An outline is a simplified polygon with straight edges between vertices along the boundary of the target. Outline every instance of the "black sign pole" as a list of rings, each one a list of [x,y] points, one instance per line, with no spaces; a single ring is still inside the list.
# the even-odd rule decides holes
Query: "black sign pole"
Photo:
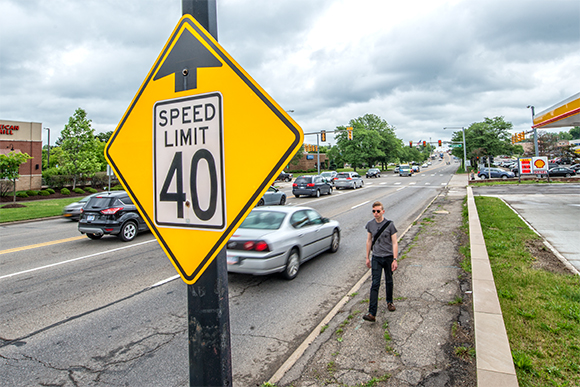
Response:
[[[228,286],[226,252],[223,248],[193,286],[188,284],[188,322],[190,387],[205,386],[232,386],[232,376]],[[182,0],[182,13],[192,15],[217,41],[217,23],[216,0]]]

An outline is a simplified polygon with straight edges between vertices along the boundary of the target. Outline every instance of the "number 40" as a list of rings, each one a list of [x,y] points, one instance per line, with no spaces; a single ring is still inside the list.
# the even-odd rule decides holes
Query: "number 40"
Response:
[[[218,186],[216,165],[213,155],[206,149],[199,149],[193,156],[191,161],[190,176],[190,191],[193,209],[197,217],[201,220],[206,221],[212,218],[216,211],[218,197],[217,192]],[[186,194],[183,190],[183,177],[182,152],[180,151],[175,153],[172,162],[160,193],[160,201],[165,202],[176,202],[177,208],[177,218],[183,218],[184,204],[187,198]],[[210,181],[210,199],[209,206],[205,211],[200,207],[199,203],[197,177],[200,159],[206,161],[208,166]],[[176,192],[168,192],[171,183],[174,177],[176,181]]]

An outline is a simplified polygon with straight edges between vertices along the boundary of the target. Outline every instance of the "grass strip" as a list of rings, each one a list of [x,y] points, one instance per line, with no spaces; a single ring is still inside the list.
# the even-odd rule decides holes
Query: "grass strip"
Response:
[[[487,197],[475,197],[481,224],[491,265],[520,386],[580,386],[580,277],[553,273],[532,267],[535,260],[526,245],[526,241],[539,238],[514,212],[499,199]]]
[[[48,217],[61,215],[64,207],[69,204],[79,201],[82,197],[72,197],[68,198],[42,200],[23,202],[17,202],[18,204],[22,204],[26,206],[21,208],[0,208],[0,223]],[[1,203],[3,205],[9,203]]]

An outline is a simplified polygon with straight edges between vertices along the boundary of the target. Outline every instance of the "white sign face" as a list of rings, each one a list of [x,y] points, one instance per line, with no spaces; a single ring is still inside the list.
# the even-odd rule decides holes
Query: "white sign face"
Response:
[[[153,111],[153,147],[155,211],[155,221],[158,226],[223,230],[226,224],[225,184],[224,173],[222,108],[222,94],[212,93],[156,102]]]
[[[548,174],[548,158],[545,156],[536,157],[519,158],[519,170],[521,175],[534,174],[534,175],[539,174]]]

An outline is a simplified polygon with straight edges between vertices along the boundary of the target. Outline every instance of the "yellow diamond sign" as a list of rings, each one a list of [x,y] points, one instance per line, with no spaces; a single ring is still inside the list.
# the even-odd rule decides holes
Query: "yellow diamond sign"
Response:
[[[162,247],[186,283],[193,284],[222,248],[303,142],[303,131],[288,115],[233,59],[201,25],[189,15],[183,15],[106,146],[105,156]]]

